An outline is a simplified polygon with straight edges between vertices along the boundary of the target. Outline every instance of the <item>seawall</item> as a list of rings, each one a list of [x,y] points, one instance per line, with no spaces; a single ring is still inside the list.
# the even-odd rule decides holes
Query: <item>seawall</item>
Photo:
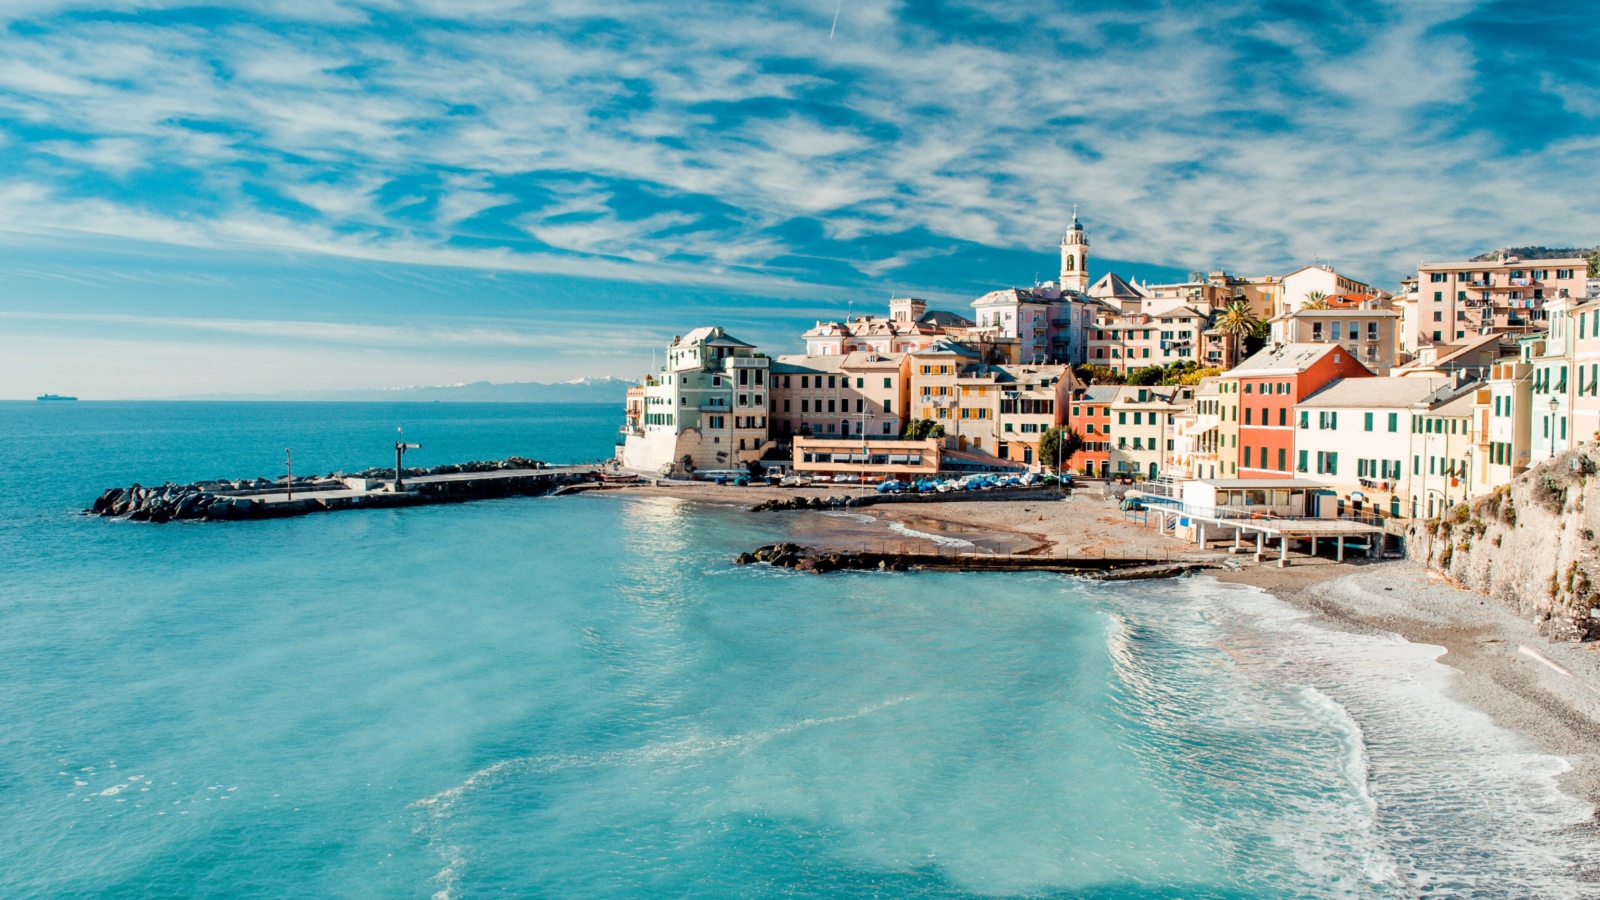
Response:
[[[175,521],[235,521],[280,518],[327,511],[443,504],[512,496],[537,496],[594,479],[595,471],[587,467],[548,467],[537,461],[514,457],[502,460],[403,470],[401,490],[395,490],[394,469],[370,469],[351,475],[340,473],[298,479],[217,481],[107,489],[84,514],[160,523]]]

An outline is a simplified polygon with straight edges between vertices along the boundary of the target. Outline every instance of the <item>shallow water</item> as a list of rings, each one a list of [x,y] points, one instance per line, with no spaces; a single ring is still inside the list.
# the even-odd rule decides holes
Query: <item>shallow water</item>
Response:
[[[277,404],[82,404],[66,413],[0,404],[0,436],[14,464],[0,480],[0,892],[4,897],[733,896],[859,897],[1579,897],[1587,806],[1555,789],[1563,761],[1539,754],[1451,697],[1452,674],[1426,646],[1332,631],[1260,593],[1201,579],[1105,586],[1047,574],[841,573],[822,577],[729,564],[734,552],[785,537],[788,518],[646,497],[580,496],[322,515],[272,522],[151,525],[72,516],[109,484],[272,472],[279,444],[294,440],[310,471],[377,465],[394,426],[427,434],[417,465],[518,453],[558,460],[605,453],[613,409]]]

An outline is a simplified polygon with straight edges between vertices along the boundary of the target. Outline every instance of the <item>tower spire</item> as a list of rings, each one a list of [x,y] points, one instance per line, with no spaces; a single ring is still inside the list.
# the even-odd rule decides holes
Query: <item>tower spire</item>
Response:
[[[1077,207],[1075,204],[1072,222],[1061,242],[1061,267],[1060,286],[1063,291],[1086,292],[1090,284],[1087,270],[1088,248],[1088,241],[1078,217]]]

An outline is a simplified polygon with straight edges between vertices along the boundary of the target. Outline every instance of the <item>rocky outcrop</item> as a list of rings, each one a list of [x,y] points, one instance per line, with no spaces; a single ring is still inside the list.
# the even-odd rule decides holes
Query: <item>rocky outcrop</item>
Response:
[[[857,505],[857,498],[845,495],[834,495],[829,497],[815,496],[810,497],[798,496],[786,498],[776,498],[751,507],[750,512],[802,510],[818,510],[833,509]]]
[[[764,546],[738,555],[733,562],[739,565],[764,564],[803,572],[822,573],[845,570],[904,571],[911,569],[951,571],[1053,571],[1106,580],[1171,577],[1214,566],[1204,562],[1169,563],[1143,559],[1070,558],[1019,554],[1010,555],[883,552],[844,552],[822,551],[788,542]]]
[[[1412,521],[1405,535],[1406,553],[1468,589],[1486,595],[1536,622],[1552,641],[1581,641],[1600,639],[1600,615],[1591,627],[1591,607],[1600,606],[1600,476],[1600,445],[1587,444],[1532,469],[1492,493],[1450,509],[1438,519]]]

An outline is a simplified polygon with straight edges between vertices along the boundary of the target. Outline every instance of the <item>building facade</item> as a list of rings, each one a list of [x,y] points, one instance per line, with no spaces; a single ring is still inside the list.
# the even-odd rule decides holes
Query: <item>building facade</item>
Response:
[[[637,396],[640,424],[635,433],[624,434],[622,464],[633,469],[661,474],[735,468],[762,456],[771,445],[768,439],[769,358],[757,355],[753,346],[728,335],[719,327],[704,327],[674,339],[666,350],[666,365],[648,377]]]
[[[1402,343],[1412,352],[1430,343],[1452,343],[1473,335],[1494,332],[1524,334],[1543,329],[1546,320],[1545,303],[1560,297],[1579,302],[1586,297],[1586,260],[1580,257],[1558,259],[1526,260],[1504,254],[1491,261],[1423,263],[1418,267],[1415,315],[1408,316]]]
[[[1372,377],[1372,373],[1338,344],[1295,343],[1270,345],[1223,375],[1223,383],[1237,383],[1239,392],[1229,399],[1242,415],[1238,423],[1238,468],[1236,478],[1290,478],[1295,449],[1295,407],[1304,399],[1335,379]]]

